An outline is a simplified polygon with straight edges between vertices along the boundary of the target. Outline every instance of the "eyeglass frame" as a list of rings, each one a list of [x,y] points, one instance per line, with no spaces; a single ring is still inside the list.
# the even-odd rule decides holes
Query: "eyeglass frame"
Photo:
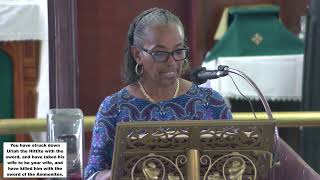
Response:
[[[135,47],[147,53],[148,54],[152,57],[154,61],[159,62],[166,62],[169,58],[171,55],[175,61],[180,61],[184,60],[188,58],[190,53],[189,52],[189,47],[179,48],[174,50],[170,52],[166,51],[155,51],[144,48],[142,48],[134,46]],[[186,57],[182,59],[177,60],[174,56],[174,53],[180,50],[187,50],[186,53]],[[163,60],[156,60],[155,57],[154,57],[156,52],[160,52],[165,53],[167,54],[167,58]]]

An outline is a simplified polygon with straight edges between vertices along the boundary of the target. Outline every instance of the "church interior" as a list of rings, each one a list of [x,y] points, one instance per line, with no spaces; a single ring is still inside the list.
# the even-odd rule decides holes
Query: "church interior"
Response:
[[[80,0],[0,0],[0,179],[4,178],[3,142],[46,142],[50,127],[48,117],[50,109],[79,108],[83,114],[83,165],[87,163],[91,142],[92,128],[101,102],[105,97],[114,93],[126,85],[121,78],[121,67],[128,28],[133,18],[142,11],[154,7],[168,9],[179,17],[184,25],[190,51],[190,70],[202,66],[208,69],[215,69],[220,65],[227,65],[241,70],[250,76],[261,90],[270,106],[274,120],[274,124],[278,129],[280,138],[286,146],[281,148],[280,153],[294,154],[285,158],[289,160],[275,179],[320,179],[320,73],[319,68],[320,27],[320,4],[318,0],[178,0],[163,1],[159,0],[133,2],[129,0],[96,0],[92,1]],[[216,80],[211,80],[204,85],[217,90],[223,95],[231,109],[235,121],[248,120],[270,119],[266,107],[257,94],[247,83],[235,78],[236,87],[233,80],[221,78]]]

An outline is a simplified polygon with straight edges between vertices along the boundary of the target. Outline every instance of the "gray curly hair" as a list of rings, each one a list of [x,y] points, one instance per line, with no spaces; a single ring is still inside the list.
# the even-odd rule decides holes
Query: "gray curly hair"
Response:
[[[146,29],[155,25],[170,24],[176,24],[182,28],[183,32],[183,37],[184,45],[187,45],[187,40],[184,32],[184,28],[179,18],[175,15],[169,11],[164,9],[158,8],[153,8],[145,11],[135,17],[133,21],[130,25],[129,30],[127,36],[127,42],[125,51],[124,56],[124,61],[122,69],[122,78],[126,83],[130,84],[135,83],[139,80],[139,76],[135,72],[135,67],[137,63],[132,55],[130,50],[132,46],[142,47],[144,42],[145,31]],[[185,61],[184,66],[183,64],[182,72],[185,72],[189,67],[188,61]]]

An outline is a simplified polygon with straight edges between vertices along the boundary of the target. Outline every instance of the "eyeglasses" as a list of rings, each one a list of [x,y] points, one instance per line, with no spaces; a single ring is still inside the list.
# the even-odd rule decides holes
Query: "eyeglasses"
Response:
[[[140,49],[147,53],[151,55],[154,60],[158,62],[163,62],[168,60],[170,56],[171,55],[175,61],[179,61],[187,59],[189,55],[189,48],[180,48],[175,50],[171,52],[163,51],[154,51],[143,48]]]

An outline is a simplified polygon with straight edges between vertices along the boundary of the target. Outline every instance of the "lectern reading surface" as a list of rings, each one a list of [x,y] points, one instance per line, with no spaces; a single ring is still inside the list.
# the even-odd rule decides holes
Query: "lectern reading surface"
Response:
[[[206,121],[193,121],[188,121],[148,122],[118,123],[117,127],[112,167],[112,179],[122,180],[129,179],[160,179],[179,180],[186,179],[198,180],[202,179],[217,180],[227,179],[234,180],[258,179],[260,180],[269,179],[273,155],[275,122],[270,120],[248,121],[228,121],[224,120]]]

